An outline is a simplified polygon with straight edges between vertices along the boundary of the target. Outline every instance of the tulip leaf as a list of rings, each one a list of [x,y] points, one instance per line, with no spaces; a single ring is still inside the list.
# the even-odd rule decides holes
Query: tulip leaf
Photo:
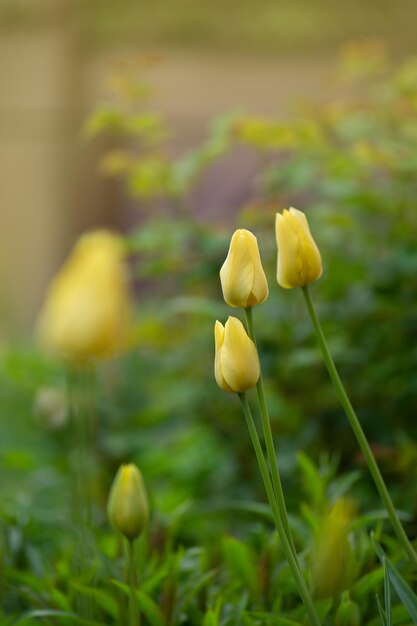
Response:
[[[309,457],[304,452],[299,452],[297,455],[297,460],[303,475],[305,488],[314,506],[318,508],[323,501],[325,489],[325,483],[317,468]]]
[[[210,609],[205,613],[203,621],[202,626],[218,626],[219,624],[218,618],[216,613],[215,611]]]
[[[100,622],[80,617],[74,613],[50,609],[39,609],[37,610],[29,611],[20,617],[17,621],[13,622],[13,626],[23,626],[27,623],[32,623],[34,619],[53,617],[64,620],[65,624],[68,619],[71,626],[102,626],[102,622]]]
[[[384,609],[382,606],[378,594],[376,597],[378,609],[380,616],[382,624],[382,626],[388,626],[388,624],[386,618],[386,614]]]
[[[390,581],[404,605],[407,609],[413,621],[413,623],[417,625],[417,597],[411,588],[391,562],[386,558],[386,565]]]
[[[117,618],[119,612],[119,608],[117,603],[114,598],[110,593],[100,589],[93,587],[86,586],[75,583],[70,584],[74,589],[83,594],[93,599],[96,604],[106,613],[112,617]]]
[[[162,613],[159,607],[148,594],[139,589],[136,592],[138,603],[140,609],[146,617],[150,625],[151,626],[165,626],[165,621]],[[111,581],[115,586],[121,590],[127,595],[131,592],[129,586],[116,580],[112,579]]]
[[[384,577],[384,588],[385,604],[385,608],[386,626],[391,626],[392,619],[391,612],[391,594],[390,579],[388,571],[386,559],[384,557],[383,561]]]
[[[385,612],[387,619],[390,619],[390,609],[388,609],[388,601],[390,605],[390,584],[392,584],[400,599],[406,608],[413,621],[413,623],[417,625],[417,596],[390,560],[385,556],[384,552],[373,537],[372,541],[374,548],[383,564],[384,576],[385,608]]]
[[[264,612],[256,611],[245,612],[246,614],[258,620],[262,620],[262,623],[269,626],[303,626],[300,622],[293,621],[293,620],[268,613]]]
[[[377,587],[384,578],[384,572],[382,566],[366,574],[353,586],[352,591],[358,599],[364,598],[370,592]]]

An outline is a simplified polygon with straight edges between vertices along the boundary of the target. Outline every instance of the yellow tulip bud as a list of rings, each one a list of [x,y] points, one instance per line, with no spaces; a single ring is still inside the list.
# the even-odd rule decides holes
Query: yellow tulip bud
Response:
[[[355,568],[354,555],[349,539],[349,531],[354,512],[354,507],[353,503],[342,498],[334,504],[326,514],[321,522],[318,530],[312,555],[312,580],[315,597],[322,598],[338,595],[343,590],[349,586]]]
[[[269,292],[267,281],[262,265],[256,237],[249,230],[240,229],[235,231],[232,237],[227,257],[220,271],[220,276],[224,299],[229,306],[236,307],[250,307],[263,302],[267,299]]]
[[[249,337],[241,322],[236,317],[229,317],[224,327],[219,321],[216,321],[215,328],[215,365],[214,369],[216,381],[220,388],[227,392],[242,393],[257,385],[260,375],[260,367],[258,355],[256,347],[254,343]]]
[[[278,250],[277,281],[283,288],[290,288],[306,286],[322,276],[322,264],[320,252],[311,234],[305,214],[291,207],[280,214],[276,213],[276,235]]]
[[[128,464],[120,467],[113,482],[109,496],[107,511],[109,520],[112,526],[129,540],[133,540],[139,536],[147,525],[149,517],[149,511],[146,492],[141,474],[138,468],[133,464]]]
[[[105,230],[99,230],[85,235],[80,238],[65,264],[52,281],[46,296],[38,321],[38,332],[41,343],[50,351],[58,356],[76,363],[113,356],[126,345],[130,303],[129,298],[124,260],[123,242],[120,237]]]

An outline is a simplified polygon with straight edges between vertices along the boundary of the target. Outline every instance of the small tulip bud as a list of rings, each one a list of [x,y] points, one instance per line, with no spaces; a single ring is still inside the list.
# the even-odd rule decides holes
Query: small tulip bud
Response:
[[[133,540],[139,536],[147,525],[149,516],[149,511],[146,492],[141,474],[138,468],[133,464],[128,464],[120,467],[113,482],[109,496],[107,510],[109,520],[113,527],[122,534],[129,540]]]
[[[40,314],[38,324],[38,333],[41,343],[51,352],[74,363],[82,363],[92,359],[98,359],[112,356],[126,346],[130,302],[127,285],[122,238],[104,230],[100,230],[85,235],[81,237],[67,261],[51,283]]]
[[[304,287],[322,276],[322,264],[320,252],[311,234],[305,214],[291,207],[280,214],[276,213],[276,235],[278,250],[277,279],[279,284],[285,288]]]
[[[220,322],[216,321],[215,328],[215,365],[214,369],[216,381],[220,388],[227,392],[242,393],[256,386],[260,376],[260,365],[256,346],[247,334],[240,320],[234,317],[229,317],[224,327]]]
[[[229,306],[247,308],[263,302],[267,299],[269,292],[267,281],[262,265],[256,237],[249,230],[240,229],[235,231],[232,237],[227,257],[220,271],[220,276],[224,299]]]
[[[355,567],[354,554],[349,541],[349,532],[354,510],[354,504],[350,501],[342,499],[336,502],[325,515],[319,526],[312,555],[312,580],[315,597],[320,599],[335,596],[348,587],[351,581]]]

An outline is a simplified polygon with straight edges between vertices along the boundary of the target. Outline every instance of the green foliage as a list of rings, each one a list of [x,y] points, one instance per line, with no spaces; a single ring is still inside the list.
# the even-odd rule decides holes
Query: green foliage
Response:
[[[375,549],[379,557],[382,561],[384,574],[384,608],[382,607],[378,597],[377,598],[379,611],[381,616],[381,620],[384,626],[390,626],[392,621],[391,598],[391,585],[398,595],[412,620],[413,624],[417,624],[417,596],[409,585],[394,565],[385,555],[383,551],[378,544],[374,542]]]
[[[227,206],[222,207],[222,223],[205,222],[194,208],[196,188],[214,163],[243,146],[257,155],[251,196],[236,216],[236,224],[256,232],[270,285],[270,299],[254,312],[268,398],[294,535],[305,574],[311,579],[314,541],[330,506],[348,495],[358,506],[343,539],[353,556],[352,572],[335,591],[328,586],[317,606],[324,625],[356,623],[359,610],[362,626],[384,623],[406,624],[413,600],[408,589],[413,574],[393,567],[403,555],[392,535],[328,381],[299,293],[275,288],[274,212],[292,204],[306,210],[324,258],[325,277],[313,287],[336,359],[391,488],[395,503],[409,512],[401,514],[412,537],[417,491],[414,405],[417,352],[413,347],[417,317],[417,213],[415,209],[417,162],[415,155],[417,91],[416,61],[394,69],[387,65],[381,50],[349,48],[342,79],[349,95],[342,102],[305,107],[297,119],[283,121],[232,113],[214,123],[200,146],[181,155],[174,151],[167,123],[152,110],[146,85],[133,79],[131,69],[113,81],[112,101],[94,112],[85,126],[86,137],[99,141],[103,133],[111,135],[114,148],[100,162],[101,172],[119,177],[139,208],[138,224],[127,236],[137,294],[133,348],[122,360],[99,367],[92,392],[95,409],[93,444],[89,460],[93,481],[94,554],[91,581],[72,580],[73,530],[69,517],[74,440],[66,404],[67,372],[29,348],[11,347],[1,355],[0,448],[2,479],[0,506],[0,617],[4,624],[126,624],[126,598],[123,547],[105,520],[106,497],[119,463],[133,461],[141,468],[151,499],[152,521],[137,551],[140,580],[136,601],[151,626],[305,625],[305,614],[276,536],[237,401],[217,389],[213,379],[213,327],[215,318],[223,321],[230,312],[222,302],[218,274],[233,228]],[[378,565],[368,533],[372,530],[389,555],[384,567]],[[82,596],[93,607],[91,620],[81,616],[75,598]],[[378,607],[375,596],[381,597],[385,583],[385,602]],[[401,601],[390,595],[391,586]],[[40,394],[45,388],[56,394]]]

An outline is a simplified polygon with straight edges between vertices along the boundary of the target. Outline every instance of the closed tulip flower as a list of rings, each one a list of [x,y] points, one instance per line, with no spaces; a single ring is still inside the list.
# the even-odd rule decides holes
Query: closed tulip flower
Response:
[[[240,229],[235,231],[232,237],[227,257],[220,271],[220,276],[224,299],[229,306],[236,307],[250,307],[263,302],[267,299],[269,292],[267,281],[262,265],[256,237],[249,230]]]
[[[135,539],[140,535],[147,525],[149,517],[149,511],[146,492],[141,473],[134,463],[120,466],[115,478],[110,491],[107,510],[109,520],[114,529],[118,531],[131,541]]]
[[[277,281],[284,288],[304,287],[322,276],[322,264],[320,252],[311,234],[305,214],[291,207],[280,214],[276,213],[276,235],[278,250]]]
[[[218,320],[215,325],[215,379],[220,388],[227,392],[242,393],[256,386],[260,376],[260,365],[256,346],[247,334],[240,320],[234,317],[229,317],[224,327]]]
[[[332,507],[323,518],[318,529],[312,556],[312,582],[316,598],[323,598],[335,596],[348,587],[352,579],[355,568],[355,562],[354,553],[349,541],[349,535],[350,525],[354,516],[354,507],[353,503],[344,499],[339,499]]]
[[[74,363],[80,363],[93,359],[99,359],[112,356],[126,346],[130,303],[127,285],[126,268],[124,262],[123,242],[119,236],[104,230],[99,230],[82,236],[67,260],[50,285],[39,317],[38,332],[41,343],[51,352]]]

